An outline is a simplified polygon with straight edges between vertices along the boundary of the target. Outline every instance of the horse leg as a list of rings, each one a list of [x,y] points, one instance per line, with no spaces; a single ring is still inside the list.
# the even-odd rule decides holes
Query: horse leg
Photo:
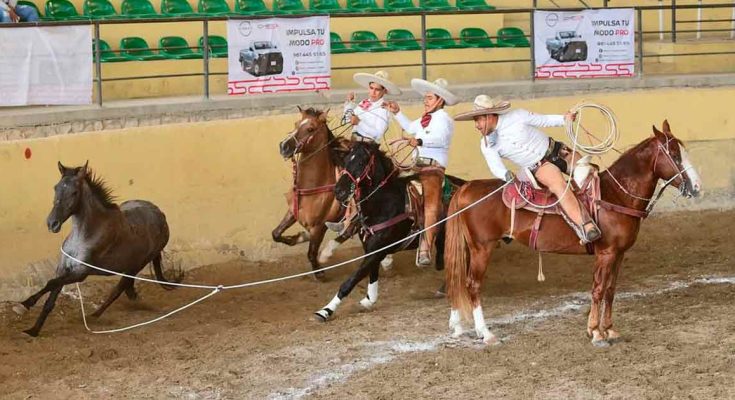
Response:
[[[322,309],[314,313],[318,322],[325,322],[332,317],[337,308],[345,297],[349,295],[356,285],[360,281],[373,271],[371,270],[378,268],[379,261],[384,257],[385,253],[381,252],[365,258],[360,266],[340,287],[339,291],[331,301]]]
[[[133,287],[134,279],[126,277],[122,277],[116,286],[113,288],[105,302],[91,315],[92,317],[99,318],[103,313],[124,291],[127,292],[129,288],[132,289]]]
[[[610,271],[612,266],[615,262],[616,256],[607,254],[599,254],[596,259],[593,280],[593,285],[591,297],[591,305],[588,319],[587,334],[592,340],[593,345],[599,347],[604,347],[610,345],[605,340],[604,336],[600,330],[599,324],[600,320],[600,305],[607,282],[610,276]]]
[[[58,277],[50,279],[42,289],[32,295],[22,302],[15,305],[12,308],[14,312],[19,315],[23,315],[27,311],[36,304],[39,299],[46,293],[54,289],[58,285],[62,278]]]
[[[297,234],[289,236],[282,236],[283,232],[290,227],[296,222],[296,218],[290,210],[288,210],[279,224],[272,232],[272,237],[274,241],[286,244],[292,246],[309,240],[309,236],[308,232],[301,232]]]
[[[367,310],[371,310],[377,301],[378,297],[378,288],[379,268],[375,268],[370,271],[368,285],[366,295],[367,296],[360,301],[361,306]]]
[[[451,337],[458,338],[465,332],[461,324],[461,314],[459,310],[455,309],[451,309],[450,311],[449,328],[452,332]]]
[[[135,281],[133,279],[133,282],[125,289],[125,293],[129,300],[134,301],[138,300],[139,297],[134,285]]]
[[[334,239],[330,240],[324,248],[319,254],[318,261],[321,264],[326,264],[333,255],[334,251],[343,243],[353,236],[356,230],[356,224],[352,224],[343,232]]]
[[[64,285],[82,281],[88,276],[88,269],[79,269],[65,269],[62,275],[56,277],[50,280],[44,288],[39,293],[46,291],[50,291],[50,294],[43,306],[42,310],[33,327],[23,332],[33,337],[37,337],[48,316],[55,306],[56,300]],[[35,298],[34,303],[39,298]]]
[[[605,305],[603,313],[601,330],[604,332],[608,342],[613,343],[621,339],[620,333],[613,329],[612,328],[613,323],[612,320],[613,303],[616,289],[616,282],[622,264],[623,256],[621,255],[615,259],[611,273],[604,295]]]
[[[500,343],[496,336],[490,332],[485,321],[481,303],[481,287],[488,265],[490,257],[494,248],[495,242],[485,246],[481,245],[471,246],[470,267],[468,277],[468,286],[470,297],[473,307],[473,316],[475,331],[478,337],[486,344],[494,345]]]
[[[321,224],[311,228],[310,232],[310,237],[308,253],[308,258],[312,266],[312,270],[318,270],[320,266],[318,259],[319,248],[324,237],[327,229],[325,225]],[[321,280],[326,276],[324,271],[314,272],[314,276],[317,280]]]
[[[442,225],[438,234],[436,238],[436,256],[435,267],[438,272],[444,270],[444,257],[445,235],[444,227]],[[446,282],[443,282],[441,286],[436,291],[434,297],[437,298],[441,298],[446,296]]]

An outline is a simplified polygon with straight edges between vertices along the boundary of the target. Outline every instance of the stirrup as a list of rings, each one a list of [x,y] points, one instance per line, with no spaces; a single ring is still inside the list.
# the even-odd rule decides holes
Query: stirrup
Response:
[[[594,221],[590,220],[583,224],[581,228],[583,232],[585,237],[585,241],[589,243],[593,242],[601,238],[602,234],[599,228]],[[589,226],[591,224],[592,228],[588,230],[585,230],[585,227]]]

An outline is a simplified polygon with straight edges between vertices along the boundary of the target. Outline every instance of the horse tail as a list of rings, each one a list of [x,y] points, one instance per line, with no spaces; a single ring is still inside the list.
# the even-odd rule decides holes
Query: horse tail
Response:
[[[467,319],[472,319],[472,305],[468,288],[469,252],[466,237],[466,229],[462,220],[463,215],[460,214],[449,220],[447,224],[446,234],[445,255],[445,274],[447,294],[451,307],[460,311],[463,316]],[[452,199],[449,206],[448,215],[452,215],[461,209],[459,202],[463,190],[461,189]]]
[[[166,290],[172,290],[176,288],[175,286],[164,284],[169,282],[165,277],[162,270],[162,252],[159,252],[153,259],[152,261],[156,278],[160,282],[166,282],[164,283],[159,283],[160,286]]]

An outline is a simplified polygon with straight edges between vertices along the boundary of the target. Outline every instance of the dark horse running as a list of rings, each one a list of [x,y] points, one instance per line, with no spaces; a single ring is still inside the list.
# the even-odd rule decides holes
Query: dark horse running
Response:
[[[408,197],[407,183],[416,177],[398,177],[391,160],[381,152],[377,143],[355,142],[345,160],[344,170],[335,187],[335,194],[338,201],[345,204],[354,196],[359,205],[359,215],[362,227],[360,237],[366,255],[409,236],[413,231],[415,224],[407,209]],[[418,244],[417,236],[366,257],[358,268],[341,286],[334,298],[322,309],[315,313],[318,320],[323,322],[331,318],[342,300],[354,289],[355,285],[369,275],[366,297],[359,302],[366,309],[372,309],[378,298],[378,283],[380,262],[388,255],[403,250],[416,248]],[[437,270],[443,270],[444,230],[440,228],[437,237]],[[458,187],[466,182],[461,179],[447,175],[453,186]]]
[[[138,200],[126,201],[119,206],[114,203],[111,192],[100,178],[96,178],[88,169],[86,163],[83,167],[67,168],[58,162],[61,179],[56,185],[53,207],[47,219],[48,230],[57,234],[66,220],[72,217],[72,230],[63,243],[62,249],[74,258],[105,269],[134,276],[152,261],[157,280],[165,282],[161,266],[161,253],[169,238],[169,230],[165,216],[158,207],[148,201]],[[62,254],[55,276],[38,292],[13,308],[16,313],[22,314],[33,306],[45,293],[51,292],[34,326],[24,332],[33,337],[37,336],[54,305],[64,285],[85,280],[88,275],[110,275],[75,262]],[[122,277],[107,299],[92,315],[98,318],[124,291],[131,300],[137,299],[133,278]]]

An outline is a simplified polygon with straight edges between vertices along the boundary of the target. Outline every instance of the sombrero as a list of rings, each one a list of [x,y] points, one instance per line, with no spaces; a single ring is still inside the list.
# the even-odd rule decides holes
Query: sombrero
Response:
[[[364,73],[357,73],[353,75],[354,81],[363,87],[368,88],[371,82],[377,83],[385,88],[387,93],[393,95],[400,95],[401,91],[399,87],[390,81],[388,72],[381,70],[374,74]]]
[[[426,95],[426,93],[434,93],[443,99],[447,105],[455,105],[460,99],[448,89],[448,83],[444,78],[440,78],[432,82],[420,79],[412,79],[411,84],[412,88],[421,95]]]
[[[505,101],[498,98],[492,98],[486,95],[480,95],[475,98],[473,105],[473,109],[474,110],[458,114],[454,118],[455,121],[467,121],[472,119],[477,116],[493,114],[505,114],[510,110],[511,104],[509,101]]]

